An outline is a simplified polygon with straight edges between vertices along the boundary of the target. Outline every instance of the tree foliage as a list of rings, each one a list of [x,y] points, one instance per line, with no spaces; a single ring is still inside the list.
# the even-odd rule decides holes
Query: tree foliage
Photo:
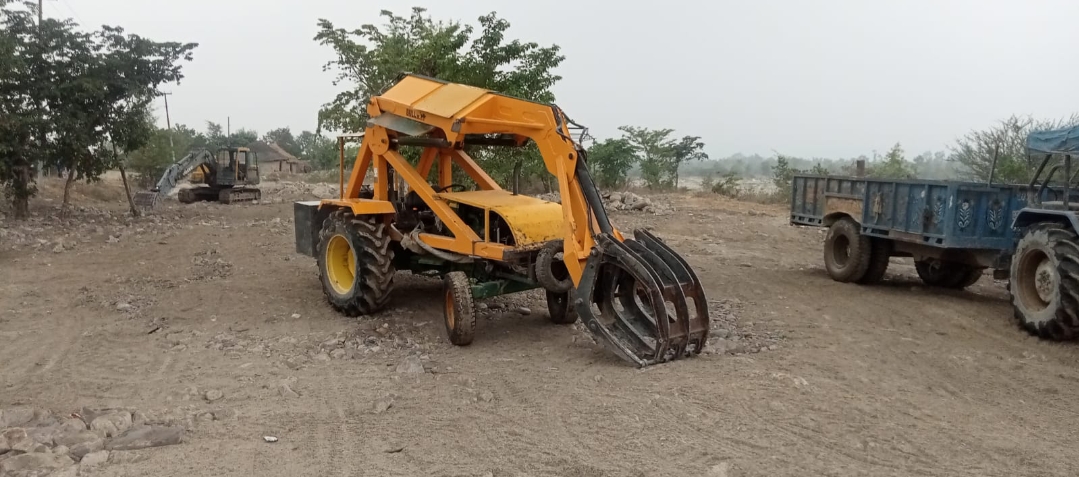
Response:
[[[867,164],[866,175],[873,178],[892,179],[912,179],[916,177],[914,168],[914,164],[906,160],[904,151],[900,143],[896,143],[880,161],[875,161],[871,164]]]
[[[71,183],[78,177],[94,181],[107,169],[118,164],[120,150],[131,151],[142,147],[152,137],[152,129],[146,120],[150,104],[161,84],[179,82],[182,78],[180,62],[192,60],[193,43],[157,42],[124,32],[121,28],[105,26],[95,31],[80,30],[72,20],[46,20],[39,25],[34,21],[36,6],[30,3],[19,9],[6,0],[0,0],[0,65],[0,132],[0,176],[18,217],[26,217],[28,199],[33,193],[31,166],[36,160],[68,172],[64,203]]]
[[[478,18],[478,27],[454,21],[436,21],[426,14],[426,9],[417,7],[407,16],[399,16],[390,11],[381,11],[382,25],[366,24],[351,30],[337,27],[329,20],[321,19],[315,40],[333,49],[337,57],[324,67],[337,73],[334,84],[348,87],[320,109],[317,135],[323,130],[343,132],[358,132],[363,130],[367,118],[366,107],[371,97],[380,93],[401,73],[409,72],[488,89],[542,103],[552,103],[555,98],[550,89],[561,77],[553,73],[564,59],[557,45],[546,46],[508,38],[510,23],[493,12]],[[503,183],[511,176],[514,165],[521,162],[525,182],[531,177],[550,182],[538,152],[532,147],[494,153],[484,151],[468,150],[493,178]]]
[[[964,178],[981,182],[988,180],[993,163],[993,158],[998,158],[993,182],[1014,183],[1028,183],[1044,157],[1027,155],[1026,140],[1028,133],[1079,125],[1079,114],[1056,120],[1038,120],[1028,116],[1022,117],[1013,115],[990,128],[972,131],[960,138],[952,148],[952,159],[964,167],[963,174]]]
[[[670,138],[675,130],[667,128],[655,130],[641,127],[629,126],[621,126],[620,129],[638,157],[641,176],[648,188],[656,189],[666,189],[677,187],[680,167],[683,163],[693,160],[701,160],[709,158],[703,150],[704,144],[699,137],[687,136],[680,139]]]
[[[621,188],[627,184],[628,174],[638,160],[634,148],[626,138],[610,138],[594,144],[586,151],[591,171],[598,186],[607,189]]]

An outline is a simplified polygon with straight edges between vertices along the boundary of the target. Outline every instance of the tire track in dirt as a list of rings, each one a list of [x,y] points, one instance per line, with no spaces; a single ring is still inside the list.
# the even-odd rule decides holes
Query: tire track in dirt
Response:
[[[59,334],[51,342],[41,347],[46,350],[44,354],[44,364],[39,360],[25,373],[32,376],[40,375],[51,371],[59,364],[65,361],[80,346],[84,333],[84,317],[74,314],[74,322],[61,322],[56,318],[51,329]]]

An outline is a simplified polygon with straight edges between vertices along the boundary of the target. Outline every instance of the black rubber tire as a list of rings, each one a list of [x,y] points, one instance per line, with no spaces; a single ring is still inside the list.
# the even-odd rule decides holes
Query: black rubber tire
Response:
[[[537,254],[534,272],[538,283],[546,290],[558,293],[564,293],[573,289],[574,285],[564,262],[556,256],[564,251],[563,240],[554,240],[544,245]]]
[[[890,263],[890,259],[894,246],[892,240],[877,238],[871,239],[871,252],[868,266],[865,274],[856,282],[865,285],[872,285],[881,282],[884,277]]]
[[[387,305],[393,292],[395,269],[393,263],[394,254],[385,224],[375,218],[363,218],[354,216],[350,210],[341,209],[332,213],[326,218],[320,231],[317,258],[320,278],[325,296],[333,308],[348,316],[357,316],[375,313]],[[354,276],[351,287],[343,291],[337,290],[331,283],[330,275],[327,270],[327,248],[331,239],[336,236],[341,236],[346,240],[355,258]]]
[[[563,293],[556,293],[548,290],[546,293],[546,299],[551,322],[561,325],[567,325],[572,324],[578,321],[578,314],[575,307],[571,304],[575,294],[573,290]]]
[[[1079,266],[1079,239],[1075,232],[1058,224],[1039,224],[1029,229],[1020,240],[1011,261],[1010,280],[1014,315],[1020,326],[1032,334],[1049,340],[1070,340],[1079,336]],[[1042,298],[1042,294],[1050,295],[1048,301]],[[1042,281],[1043,290],[1039,290],[1038,281]]]
[[[444,309],[444,320],[449,340],[453,345],[464,346],[471,344],[475,336],[477,314],[475,309],[471,285],[468,277],[464,272],[456,271],[445,274],[443,281]]]
[[[834,280],[840,282],[854,282],[861,279],[865,275],[869,265],[872,249],[871,243],[868,237],[861,235],[858,223],[849,217],[845,217],[832,224],[828,231],[824,246],[824,256],[825,266],[830,277]],[[840,248],[844,249],[844,254],[837,253]]]
[[[968,267],[967,272],[958,283],[956,287],[958,289],[965,289],[973,285],[979,281],[984,274],[984,268],[978,267]]]
[[[915,268],[920,278],[926,286],[953,289],[961,289],[968,285],[964,284],[969,280],[970,275],[975,268],[968,265],[954,262],[929,260],[924,260],[920,261],[915,261]]]

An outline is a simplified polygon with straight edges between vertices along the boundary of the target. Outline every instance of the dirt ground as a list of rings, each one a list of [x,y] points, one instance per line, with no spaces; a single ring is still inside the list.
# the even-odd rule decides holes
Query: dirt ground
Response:
[[[895,260],[883,285],[868,287],[836,283],[825,276],[821,257],[822,230],[787,225],[786,209],[694,195],[653,196],[674,206],[675,212],[658,216],[629,211],[612,213],[620,229],[649,226],[689,260],[704,282],[716,324],[711,350],[698,358],[637,370],[591,342],[579,328],[550,325],[537,292],[488,300],[474,345],[454,348],[444,337],[439,281],[401,274],[390,310],[355,320],[336,314],[323,300],[314,260],[294,253],[291,200],[315,197],[295,190],[258,205],[166,204],[150,217],[128,220],[116,195],[78,186],[77,209],[66,223],[54,218],[57,200],[34,202],[35,219],[23,225],[4,219],[0,235],[0,407],[29,406],[67,413],[86,407],[128,407],[187,428],[183,444],[149,449],[142,458],[110,463],[80,475],[194,475],[321,476],[339,475],[538,476],[1075,475],[1074,444],[1079,436],[1079,417],[1069,400],[1079,389],[1079,345],[1041,342],[1014,326],[1004,285],[987,276],[965,293],[921,287],[910,264]]]

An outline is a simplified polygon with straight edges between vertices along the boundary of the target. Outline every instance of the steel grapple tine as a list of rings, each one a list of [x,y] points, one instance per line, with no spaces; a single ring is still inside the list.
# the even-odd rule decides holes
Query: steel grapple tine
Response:
[[[683,257],[678,254],[650,231],[639,229],[634,231],[634,238],[651,251],[664,262],[678,279],[684,296],[693,300],[695,315],[689,322],[689,329],[690,343],[694,345],[694,351],[697,355],[702,351],[707,340],[710,329],[710,319],[705,294],[699,278]]]
[[[688,356],[689,345],[694,345],[692,352],[699,353],[704,342],[700,327],[693,324],[685,293],[686,285],[681,279],[686,273],[685,266],[676,262],[673,268],[667,258],[647,242],[628,239],[623,242],[615,239],[608,234],[601,234],[596,237],[596,246],[586,263],[578,288],[574,305],[584,324],[602,344],[624,359],[642,367]]]

